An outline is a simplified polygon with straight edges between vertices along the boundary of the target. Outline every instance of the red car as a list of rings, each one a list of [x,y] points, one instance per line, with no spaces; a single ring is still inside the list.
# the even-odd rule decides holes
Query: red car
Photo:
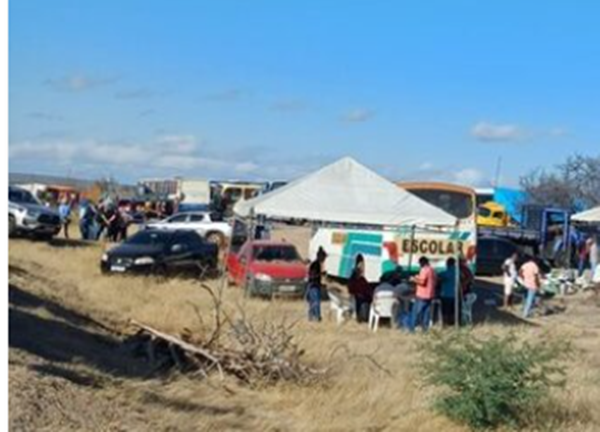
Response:
[[[307,265],[301,258],[295,246],[285,242],[265,240],[252,240],[245,243],[237,253],[231,252],[227,258],[228,276],[230,283],[243,287],[248,295],[272,296],[277,295],[303,295],[305,290],[307,277]]]

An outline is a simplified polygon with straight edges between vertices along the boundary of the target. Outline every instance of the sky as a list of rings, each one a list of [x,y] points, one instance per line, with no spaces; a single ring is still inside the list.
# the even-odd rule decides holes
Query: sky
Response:
[[[178,176],[215,179],[289,180],[344,156],[351,156],[392,180],[436,180],[488,187],[498,177],[500,185],[516,186],[521,176],[535,169],[553,167],[571,154],[600,155],[600,25],[600,2],[492,0],[368,1],[158,0],[11,0],[9,7],[9,170],[93,179],[110,176],[127,183],[141,178]]]

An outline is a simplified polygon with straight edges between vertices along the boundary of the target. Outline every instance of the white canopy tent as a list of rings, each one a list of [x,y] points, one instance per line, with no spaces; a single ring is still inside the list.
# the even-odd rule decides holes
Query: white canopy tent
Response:
[[[235,214],[241,217],[258,216],[300,219],[321,222],[391,226],[423,226],[427,225],[442,226],[453,226],[456,222],[456,218],[402,189],[349,157],[345,157],[274,191],[249,200],[238,202],[234,208]]]
[[[600,223],[600,206],[593,208],[576,214],[571,217],[571,220],[576,222],[593,223]]]

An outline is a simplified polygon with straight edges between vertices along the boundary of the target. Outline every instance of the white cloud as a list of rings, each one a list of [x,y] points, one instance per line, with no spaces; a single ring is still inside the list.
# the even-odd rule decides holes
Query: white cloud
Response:
[[[80,74],[73,74],[75,75],[66,76],[59,78],[50,78],[45,81],[44,84],[57,91],[66,92],[77,93],[103,86],[111,85],[118,81],[118,77],[93,77]]]
[[[115,143],[92,140],[38,140],[17,142],[9,144],[9,156],[10,162],[38,167],[41,162],[49,166],[63,167],[70,165],[89,168],[91,172],[110,172],[118,177],[138,178],[148,174],[157,175],[191,175],[201,177],[229,177],[257,175],[260,166],[253,161],[219,157],[218,155],[208,156],[203,150],[196,137],[188,134],[179,135],[163,135],[144,143]]]
[[[525,138],[526,132],[520,127],[514,124],[498,124],[482,121],[473,126],[470,132],[473,137],[481,141],[492,142],[513,142]]]
[[[416,171],[411,172],[401,176],[401,180],[406,181],[433,181],[444,182],[474,187],[485,187],[490,185],[491,183],[485,172],[477,168],[471,167],[458,168],[452,166],[438,167],[431,162],[423,162]]]
[[[374,111],[366,108],[357,108],[347,111],[342,117],[342,121],[349,123],[360,123],[368,121],[374,117],[375,113]]]
[[[478,186],[482,185],[485,179],[483,172],[475,168],[464,168],[453,173],[454,181],[455,183],[473,186]]]
[[[487,142],[515,142],[530,141],[534,139],[548,139],[565,137],[569,134],[568,130],[562,127],[538,128],[527,128],[514,124],[499,124],[485,121],[481,121],[472,126],[470,132],[471,136],[480,141]]]

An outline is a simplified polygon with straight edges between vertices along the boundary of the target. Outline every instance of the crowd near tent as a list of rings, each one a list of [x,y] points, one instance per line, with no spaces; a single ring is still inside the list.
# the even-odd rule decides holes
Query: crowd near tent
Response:
[[[349,157],[345,157],[274,191],[249,200],[238,202],[233,211],[240,217],[264,216],[270,218],[282,218],[301,219],[320,222],[390,226],[400,226],[404,225],[419,226],[431,225],[446,226],[453,225],[457,222],[453,216],[402,189]]]
[[[600,206],[593,208],[576,214],[571,217],[571,220],[576,222],[591,223],[600,223]]]

